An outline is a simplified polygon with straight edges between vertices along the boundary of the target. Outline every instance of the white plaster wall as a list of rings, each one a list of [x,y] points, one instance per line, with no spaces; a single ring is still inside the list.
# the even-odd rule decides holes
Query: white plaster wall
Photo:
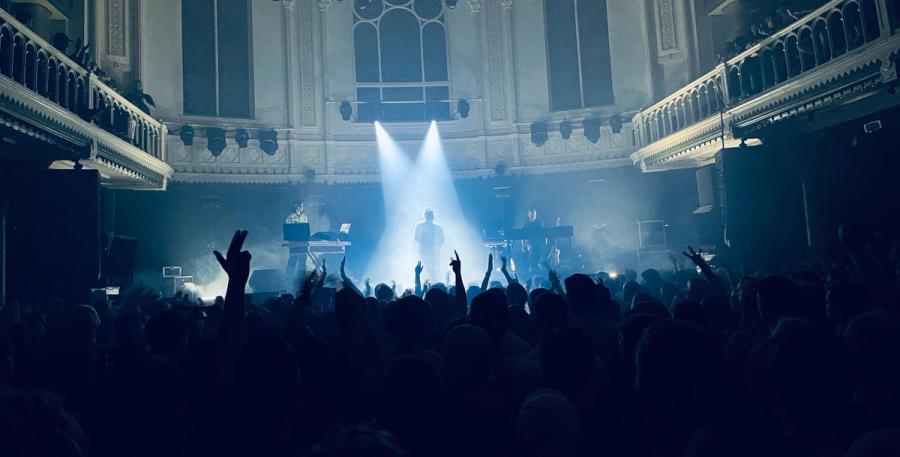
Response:
[[[526,123],[543,118],[566,116],[550,112],[543,0],[516,0],[508,10],[483,6],[474,14],[464,1],[447,13],[448,49],[452,99],[470,99],[473,120],[454,123],[446,134],[475,132],[484,116],[482,100],[491,98],[486,92],[484,27],[486,14],[508,15],[510,33],[504,42],[505,63],[511,66],[512,84],[505,88],[507,97],[513,97],[514,113],[508,121]],[[159,107],[156,113],[166,121],[181,120],[182,109],[181,28],[180,0],[154,0],[141,2],[141,75],[148,92],[156,97]],[[256,123],[279,127],[288,127],[289,83],[296,91],[300,75],[292,75],[292,81],[288,81],[284,8],[280,2],[252,2],[254,86]],[[651,83],[647,29],[644,22],[645,12],[642,2],[631,0],[608,0],[611,47],[611,56],[616,106],[596,108],[601,114],[639,109],[650,101]],[[352,25],[353,1],[332,2],[325,11],[313,3],[312,14],[319,16],[320,26],[321,59],[315,73],[323,79],[318,82],[323,91],[328,129],[326,136],[352,135],[357,129],[339,122],[332,122],[337,105],[343,100],[355,100],[355,79]],[[303,103],[322,103],[321,100],[303,100]],[[294,27],[301,27],[295,15]],[[294,50],[306,43],[295,43]]]
[[[451,97],[456,98],[477,99],[482,97],[481,84],[482,76],[481,59],[482,55],[480,21],[480,13],[473,14],[461,1],[456,8],[447,11],[446,16],[451,93]]]
[[[647,29],[643,2],[632,0],[606,0],[609,17],[609,27],[612,71],[615,102],[615,110],[619,112],[636,110],[650,104],[652,96],[652,78],[650,60],[649,38],[651,32]]]
[[[593,146],[577,133],[569,143],[553,140],[544,148],[532,147],[527,126],[537,119],[550,121],[552,131],[560,120],[638,110],[650,102],[652,85],[649,41],[656,39],[647,29],[644,3],[636,0],[608,0],[612,70],[616,105],[565,112],[550,112],[543,0],[465,0],[446,13],[451,99],[468,99],[471,109],[469,118],[442,122],[441,135],[447,142],[450,161],[468,170],[489,169],[500,159],[514,166],[575,166],[580,161],[590,161],[595,167],[602,163],[618,163],[631,152],[630,126],[618,136],[605,133],[603,141]],[[187,122],[195,126],[218,125],[227,129],[277,127],[290,153],[284,162],[256,158],[258,151],[243,151],[234,156],[234,172],[271,174],[274,180],[281,173],[298,174],[306,167],[313,167],[325,176],[374,158],[372,150],[373,126],[342,121],[337,109],[342,101],[356,101],[353,45],[353,1],[295,0],[291,10],[284,6],[290,2],[252,1],[253,73],[256,120],[183,118],[182,87],[181,0],[146,0],[141,2],[141,78],[159,106],[154,114],[170,123],[172,143],[180,144],[175,129]],[[198,137],[198,149],[171,161],[178,173],[209,174],[221,173],[223,158],[209,159]],[[390,131],[397,139],[420,140],[425,124],[391,124]],[[370,173],[369,168],[355,167],[351,173]],[[315,115],[312,120],[308,103],[313,106]],[[314,90],[307,83],[314,80]]]
[[[609,113],[637,110],[649,103],[651,98],[651,67],[648,60],[650,54],[644,8],[641,2],[633,0],[608,0],[607,5],[610,37],[611,59],[615,105],[607,107],[594,107],[591,111]],[[517,92],[517,122],[527,122],[546,117],[564,117],[565,113],[552,114],[550,110],[548,68],[544,11],[544,0],[516,0],[512,8],[513,46]]]
[[[140,2],[141,6],[140,16],[141,20],[140,78],[144,85],[145,91],[153,96],[158,106],[153,115],[166,121],[174,121],[180,118],[183,111],[182,82],[181,2],[181,0],[153,0]]]
[[[252,1],[252,49],[255,104],[255,117],[258,122],[275,127],[287,126],[287,103],[286,68],[284,10],[280,2],[266,1]]]
[[[146,92],[153,95],[157,104],[154,115],[168,122],[177,122],[183,118],[182,73],[181,0],[154,0],[141,2],[141,26],[140,73]],[[283,8],[280,3],[256,1],[252,3],[252,38],[253,74],[256,122],[274,127],[283,127],[287,124],[286,67]]]
[[[523,0],[515,2],[512,8],[512,42],[517,93],[516,94],[517,107],[516,120],[520,122],[528,122],[548,116],[550,109],[547,54],[543,0]]]
[[[355,72],[352,23],[353,25],[353,2],[349,1],[333,2],[323,15],[324,33],[323,48],[324,46],[323,60],[326,94],[326,99],[334,101],[355,100]],[[318,7],[314,13],[319,14]]]

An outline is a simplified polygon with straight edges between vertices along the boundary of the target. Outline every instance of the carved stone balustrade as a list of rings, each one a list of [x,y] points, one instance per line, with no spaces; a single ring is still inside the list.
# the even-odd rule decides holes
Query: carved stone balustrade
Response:
[[[167,134],[166,126],[141,110],[98,78],[0,8],[0,111],[3,117],[3,126],[19,131],[41,132],[30,135],[57,139],[51,145],[67,143],[75,149],[87,151],[85,157],[71,157],[84,165],[101,169],[108,185],[129,188],[164,188],[173,171],[165,162]]]
[[[896,84],[896,64],[900,41],[897,7],[891,0],[832,0],[799,20],[717,67],[707,74],[640,112],[633,119],[637,149],[631,159],[645,170],[699,166],[709,162],[718,149],[736,145],[753,133],[799,114],[841,105],[843,99],[875,93]],[[872,110],[883,109],[883,104],[873,104]]]

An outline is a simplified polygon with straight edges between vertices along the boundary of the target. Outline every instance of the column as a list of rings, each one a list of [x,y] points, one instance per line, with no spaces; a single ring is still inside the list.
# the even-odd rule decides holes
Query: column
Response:
[[[300,112],[300,105],[301,103],[299,89],[300,83],[299,79],[300,73],[300,68],[299,55],[297,51],[297,33],[295,0],[282,0],[283,11],[285,30],[285,38],[286,82],[287,116],[288,124],[291,128],[295,128],[299,127]]]

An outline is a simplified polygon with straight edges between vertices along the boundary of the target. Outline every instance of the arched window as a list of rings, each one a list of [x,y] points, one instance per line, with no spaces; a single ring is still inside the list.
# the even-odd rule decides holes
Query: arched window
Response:
[[[551,110],[556,111],[614,104],[611,69],[608,22],[606,0],[545,0],[545,12],[550,88]]]
[[[444,6],[443,0],[354,0],[354,40],[358,113],[359,122],[369,122],[378,120],[390,122],[441,120],[450,118],[448,66]]]
[[[190,115],[244,118],[253,118],[252,66],[250,22],[250,0],[182,0],[183,82],[184,113]]]

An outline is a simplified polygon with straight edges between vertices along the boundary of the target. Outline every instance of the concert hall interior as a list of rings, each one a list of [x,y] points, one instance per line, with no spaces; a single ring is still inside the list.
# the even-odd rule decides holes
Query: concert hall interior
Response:
[[[0,456],[490,456],[511,457],[900,456],[900,45],[900,0],[0,0]]]

